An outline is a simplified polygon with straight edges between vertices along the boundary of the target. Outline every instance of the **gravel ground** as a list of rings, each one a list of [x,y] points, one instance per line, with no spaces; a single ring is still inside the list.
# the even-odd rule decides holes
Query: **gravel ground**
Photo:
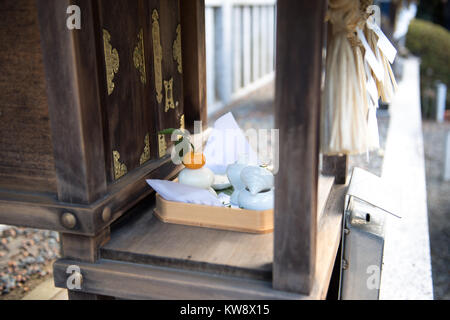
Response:
[[[5,299],[20,299],[28,292],[51,275],[52,265],[53,261],[59,256],[60,249],[58,232],[10,227],[0,229],[0,300]]]
[[[449,250],[450,238],[450,182],[444,182],[443,177],[446,135],[450,130],[450,122],[440,124],[430,121],[423,121],[423,128],[426,168],[427,188],[427,199],[429,220],[430,240],[433,279],[434,295],[435,299],[450,300],[450,254]]]

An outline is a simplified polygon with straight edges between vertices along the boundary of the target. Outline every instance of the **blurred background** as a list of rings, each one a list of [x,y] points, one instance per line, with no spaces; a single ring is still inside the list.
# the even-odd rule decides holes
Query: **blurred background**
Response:
[[[399,53],[393,67],[398,83],[407,90],[416,91],[415,83],[420,83],[420,94],[416,94],[422,117],[422,125],[418,129],[423,137],[423,152],[419,151],[417,156],[422,158],[426,175],[427,209],[433,284],[434,299],[450,299],[449,280],[450,256],[449,252],[450,232],[450,93],[447,89],[450,83],[450,2],[446,0],[409,1],[405,0],[389,1],[373,1],[380,6],[382,14],[382,29],[398,49]],[[208,105],[209,126],[222,115],[231,111],[242,129],[274,129],[273,107],[274,97],[276,27],[276,0],[206,0],[205,20],[206,24]],[[65,292],[52,288],[51,264],[59,255],[59,236],[54,232],[0,226],[0,299],[40,298],[65,299]],[[378,115],[381,149],[368,155],[350,157],[350,170],[355,166],[362,167],[382,177],[387,143],[397,131],[391,130],[391,118],[395,105],[380,105]],[[408,71],[411,66],[416,67],[420,70],[412,74],[418,79],[410,79]]]

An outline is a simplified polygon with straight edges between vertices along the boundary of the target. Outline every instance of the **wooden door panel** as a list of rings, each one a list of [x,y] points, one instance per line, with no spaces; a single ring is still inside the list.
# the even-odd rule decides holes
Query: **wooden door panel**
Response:
[[[148,69],[148,63],[145,52],[147,48],[144,39],[148,37],[148,32],[144,5],[142,1],[99,0],[99,15],[103,60],[103,101],[105,117],[106,162],[109,173],[110,181],[118,180],[127,173],[143,164],[151,159],[151,154],[156,155],[155,146],[156,136],[152,110],[157,109],[150,95],[152,88],[149,84]]]
[[[151,40],[153,53],[152,62],[152,75],[155,86],[155,90],[154,94],[157,100],[158,130],[169,128],[177,128],[184,127],[183,94],[183,80],[181,58],[181,40],[180,9],[179,0],[147,0],[148,8],[148,15],[151,20],[152,33]],[[172,143],[169,136],[164,137],[167,148],[173,144]],[[161,153],[162,149],[157,151]],[[162,95],[158,96],[161,91]]]

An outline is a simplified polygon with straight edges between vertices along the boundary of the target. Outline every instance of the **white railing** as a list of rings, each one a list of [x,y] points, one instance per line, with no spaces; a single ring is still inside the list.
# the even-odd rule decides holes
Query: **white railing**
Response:
[[[274,76],[275,44],[275,32],[276,0],[206,0],[206,10],[205,14],[206,32],[207,76],[208,100],[208,113],[212,114],[226,105],[272,80]]]

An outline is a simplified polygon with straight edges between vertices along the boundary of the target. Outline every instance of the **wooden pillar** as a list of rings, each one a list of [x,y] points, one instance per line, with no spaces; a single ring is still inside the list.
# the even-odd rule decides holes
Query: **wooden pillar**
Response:
[[[322,172],[324,175],[335,176],[335,184],[346,184],[347,179],[348,167],[348,158],[347,154],[342,156],[323,156]]]
[[[104,146],[102,127],[102,117],[100,103],[100,95],[97,63],[93,3],[89,0],[79,0],[77,4],[81,9],[83,19],[81,30],[69,30],[66,25],[67,16],[65,13],[73,1],[67,0],[37,0],[38,13],[41,35],[41,43],[45,68],[48,100],[58,189],[58,199],[63,202],[85,204],[92,203],[106,193],[106,182]]]
[[[99,248],[110,240],[110,228],[108,227],[94,237],[88,237],[79,235],[67,234],[61,234],[62,254],[64,258],[71,259],[76,261],[89,262],[93,263],[98,260]],[[109,297],[86,293],[81,291],[69,290],[68,295],[70,300],[110,300],[114,298]],[[82,270],[80,274],[83,274]]]
[[[205,11],[205,45],[209,50],[206,51],[206,66],[207,74],[206,78],[207,82],[207,101],[209,105],[215,104],[216,100],[215,88],[216,78],[216,62],[215,47],[216,43],[215,34],[215,7],[207,7]]]
[[[99,87],[95,34],[94,2],[87,0],[76,1],[83,15],[81,30],[69,30],[66,26],[66,11],[73,1],[67,0],[37,0],[38,13],[41,35],[41,44],[46,75],[47,92],[58,188],[58,200],[68,203],[90,204],[106,193],[106,175]],[[67,233],[61,234],[63,256],[80,261],[95,262],[99,246],[109,239],[109,226],[94,237],[80,236]],[[72,212],[62,213],[61,223],[69,231],[80,223]],[[98,299],[102,297],[85,293],[81,291],[69,291],[69,299]]]
[[[276,177],[275,228],[274,243],[273,288],[280,290],[309,294],[312,288],[315,270],[316,254],[318,173],[319,153],[319,135],[322,62],[322,50],[324,37],[326,0],[313,1],[307,0],[279,0],[277,15],[277,47],[275,117],[276,126],[280,131],[280,158],[282,162],[279,173]]]
[[[189,131],[193,129],[194,121],[203,120],[203,127],[207,128],[206,66],[205,29],[205,0],[181,0],[180,5],[182,36],[183,68],[183,75],[184,103],[186,127]]]

